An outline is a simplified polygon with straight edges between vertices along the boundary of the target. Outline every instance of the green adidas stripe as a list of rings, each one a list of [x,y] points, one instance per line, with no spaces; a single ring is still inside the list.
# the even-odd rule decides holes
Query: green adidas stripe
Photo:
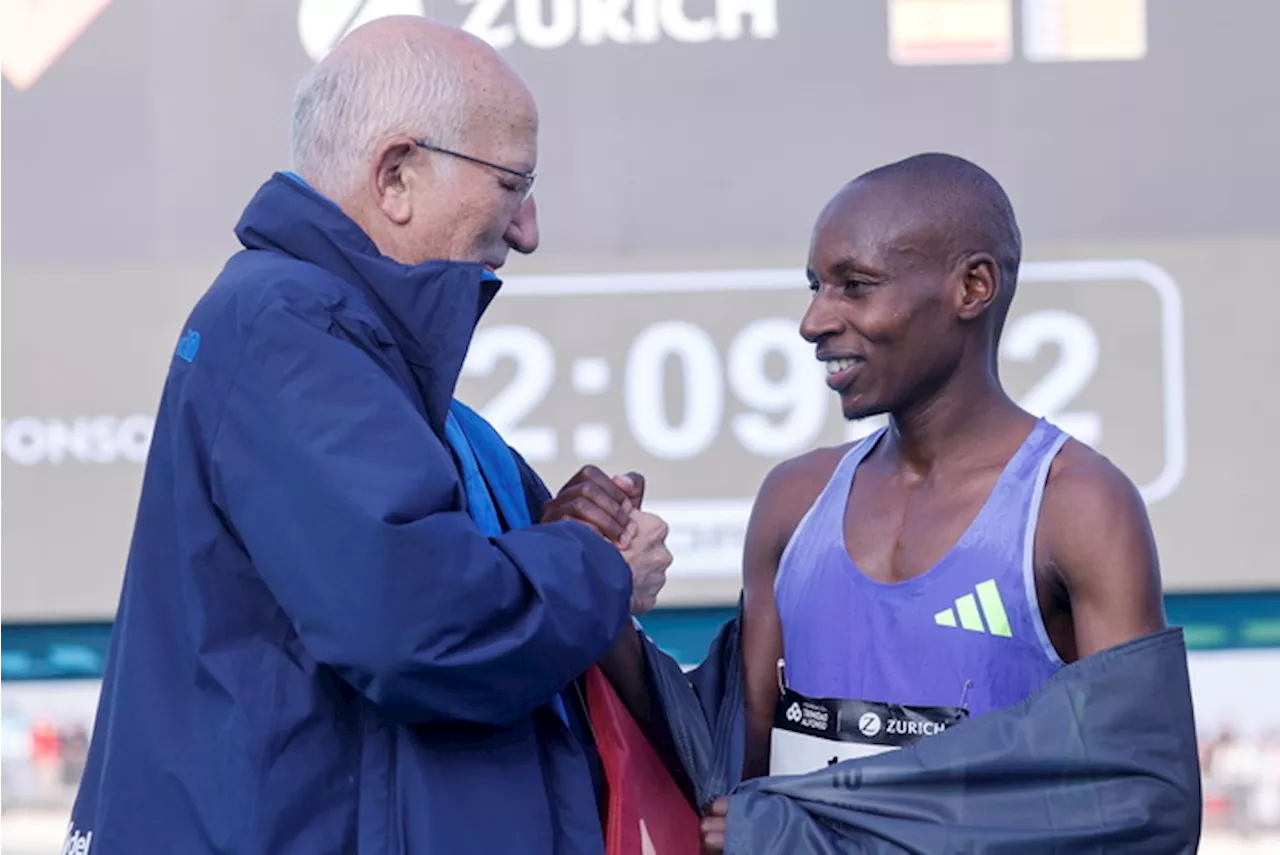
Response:
[[[987,580],[977,585],[976,590],[985,618],[992,634],[1005,637],[1012,637],[1011,627],[996,584],[994,580]]]
[[[1012,637],[1011,626],[996,583],[993,579],[984,581],[975,586],[976,600],[974,594],[966,594],[955,600],[954,609],[948,608],[936,613],[934,619],[937,625],[954,628],[958,626],[970,631],[987,632],[1000,637]]]
[[[986,632],[978,610],[978,606],[972,594],[967,594],[955,600],[955,607],[960,619],[961,626],[966,630],[978,632]]]

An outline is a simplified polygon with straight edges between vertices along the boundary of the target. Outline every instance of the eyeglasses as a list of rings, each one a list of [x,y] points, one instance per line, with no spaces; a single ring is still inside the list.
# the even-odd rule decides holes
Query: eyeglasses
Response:
[[[522,206],[531,196],[536,175],[534,171],[519,171],[499,164],[435,145],[423,140],[413,139],[413,143],[424,150],[444,154],[487,167],[515,177],[521,180],[523,188],[520,202]]]

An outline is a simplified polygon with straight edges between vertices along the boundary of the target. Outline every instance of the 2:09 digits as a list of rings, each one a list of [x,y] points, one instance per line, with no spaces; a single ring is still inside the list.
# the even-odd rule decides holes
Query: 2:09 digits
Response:
[[[697,457],[715,443],[725,423],[729,394],[737,404],[727,424],[737,443],[751,455],[777,460],[801,453],[817,444],[837,398],[826,386],[812,346],[799,337],[794,318],[768,317],[751,321],[736,332],[722,355],[710,333],[688,320],[663,320],[644,327],[627,348],[621,382],[626,427],[638,445],[657,459],[679,461]],[[465,377],[488,377],[505,359],[514,361],[515,375],[478,409],[531,463],[554,460],[561,450],[557,429],[528,421],[552,390],[557,377],[556,350],[545,335],[526,325],[501,325],[478,329],[462,371]],[[1046,416],[1091,446],[1102,438],[1100,413],[1066,409],[1087,385],[1098,367],[1098,336],[1086,319],[1065,311],[1045,309],[1010,320],[1000,351],[1004,359],[1029,363],[1046,347],[1056,347],[1058,360],[1021,397],[1020,403],[1034,414]],[[680,388],[670,407],[667,383],[673,363]],[[590,358],[594,376],[609,366],[602,359]],[[609,382],[597,376],[591,394],[604,391]],[[867,431],[851,425],[844,435],[849,439]]]

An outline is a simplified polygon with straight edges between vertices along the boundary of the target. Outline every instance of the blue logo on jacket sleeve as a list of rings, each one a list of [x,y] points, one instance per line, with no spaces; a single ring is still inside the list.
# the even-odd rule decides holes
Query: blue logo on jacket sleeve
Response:
[[[189,363],[193,362],[198,352],[200,345],[200,334],[193,329],[189,329],[180,339],[177,347],[176,354],[178,357]]]

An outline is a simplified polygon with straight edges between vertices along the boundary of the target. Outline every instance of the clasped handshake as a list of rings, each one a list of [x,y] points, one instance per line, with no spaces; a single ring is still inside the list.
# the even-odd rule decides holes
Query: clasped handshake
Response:
[[[644,477],[634,472],[610,477],[595,466],[588,465],[579,470],[554,497],[543,506],[541,523],[575,520],[585,524],[617,546],[631,568],[633,578],[632,615],[642,614],[652,609],[666,580],[666,571],[673,560],[665,542],[669,527],[660,517],[642,510],[645,487]]]

